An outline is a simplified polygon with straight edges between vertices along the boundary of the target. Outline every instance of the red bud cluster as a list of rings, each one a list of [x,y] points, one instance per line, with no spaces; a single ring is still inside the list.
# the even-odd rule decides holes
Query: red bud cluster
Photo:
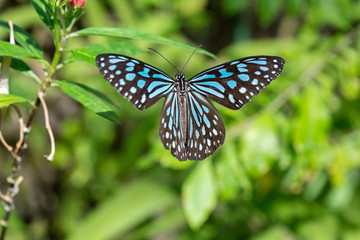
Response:
[[[85,0],[70,0],[69,3],[71,6],[82,7],[84,7],[85,3]]]

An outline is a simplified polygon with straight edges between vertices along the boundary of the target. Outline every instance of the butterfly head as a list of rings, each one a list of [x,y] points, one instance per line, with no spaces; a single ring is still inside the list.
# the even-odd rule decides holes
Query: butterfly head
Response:
[[[184,74],[181,72],[177,72],[175,76],[178,88],[178,90],[180,93],[184,93],[186,90],[186,82]]]

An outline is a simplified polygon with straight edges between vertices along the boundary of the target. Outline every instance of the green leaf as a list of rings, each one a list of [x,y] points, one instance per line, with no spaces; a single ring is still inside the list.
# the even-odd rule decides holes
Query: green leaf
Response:
[[[128,55],[133,55],[137,53],[142,51],[142,50],[138,48],[127,42],[121,41],[117,41],[115,42],[109,42],[105,44],[91,44],[83,48],[69,50],[74,54],[69,57],[69,58],[65,60],[65,64],[68,64],[74,62],[86,62],[90,64],[95,65],[95,60],[96,56],[102,53],[116,53]]]
[[[123,28],[106,28],[93,27],[87,28],[71,33],[68,37],[84,36],[90,35],[101,36],[114,37],[132,39],[148,41],[161,44],[165,44],[184,48],[190,50],[195,50],[195,47],[190,45],[175,41],[171,40],[170,39],[153,34],[136,30]],[[211,57],[215,58],[215,55],[203,49],[199,49],[198,51]]]
[[[32,4],[33,5],[41,20],[52,30],[54,29],[54,18],[52,12],[54,11],[52,8],[52,7],[48,1],[40,0],[31,0]]]
[[[76,239],[98,240],[99,239],[117,239],[125,232],[136,226],[138,224],[152,216],[158,216],[160,212],[169,208],[176,200],[175,196],[166,188],[149,179],[142,179],[122,187],[110,198],[106,199],[82,221],[74,227],[68,238],[69,240]]]
[[[14,24],[13,26],[14,28],[14,37],[16,42],[35,56],[39,58],[43,58],[43,51],[39,45],[36,41],[30,34],[20,27]],[[8,23],[4,21],[0,20],[0,25],[3,29],[9,33],[10,33],[10,29]]]
[[[39,57],[37,57],[28,51],[21,47],[17,45],[12,44],[8,43],[10,42],[0,41],[0,55],[2,56],[21,57],[37,58]]]
[[[16,58],[11,58],[11,62],[10,67],[16,70],[21,72],[26,75],[34,79],[38,82],[42,81],[38,78],[38,77],[30,68],[25,62],[20,59]],[[4,57],[0,56],[0,62],[3,62]]]
[[[26,102],[30,103],[31,101],[22,97],[8,94],[0,94],[0,108],[7,106],[11,104],[18,103]]]
[[[217,199],[217,193],[213,173],[211,161],[208,159],[203,162],[199,162],[195,169],[191,173],[186,180],[183,185],[182,192],[182,202],[185,213],[186,218],[191,228],[195,230],[199,228],[205,222],[216,205]]]
[[[93,93],[100,93],[95,90],[88,91],[90,88],[83,85],[71,82],[65,81],[55,81],[54,83],[59,85],[63,92],[65,93],[77,101],[90,110],[103,117],[114,122],[119,123],[118,115],[114,112],[114,108],[103,100],[98,97],[99,95]]]

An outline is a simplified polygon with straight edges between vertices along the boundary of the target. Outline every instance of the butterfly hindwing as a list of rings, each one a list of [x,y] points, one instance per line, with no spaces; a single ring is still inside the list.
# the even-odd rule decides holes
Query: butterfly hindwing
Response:
[[[221,117],[218,112],[210,101],[200,94],[194,91],[190,91],[188,94],[188,101],[187,105],[188,113],[188,120],[187,155],[190,160],[200,160],[204,159],[215,152],[224,142],[225,136],[225,129],[223,121]]]
[[[158,101],[161,97],[165,96],[173,90],[174,86],[174,80],[166,74],[152,66],[141,61],[124,55],[112,54],[101,54],[96,57],[96,64],[104,77],[114,88],[131,102],[137,109],[142,110],[148,108]]]
[[[176,157],[179,161],[183,161],[187,160],[186,142],[186,138],[185,134],[182,129],[182,123],[180,120],[180,112],[178,94],[175,90],[174,92],[169,93],[165,99],[162,110],[160,119],[159,134],[163,145],[165,149],[169,150],[169,146],[171,149],[171,154]]]
[[[280,57],[268,56],[254,56],[239,59],[219,65],[199,73],[189,80],[189,85],[191,89],[231,109],[239,109],[252,99],[252,97],[257,94],[272,81],[282,72],[283,66],[285,61]]]

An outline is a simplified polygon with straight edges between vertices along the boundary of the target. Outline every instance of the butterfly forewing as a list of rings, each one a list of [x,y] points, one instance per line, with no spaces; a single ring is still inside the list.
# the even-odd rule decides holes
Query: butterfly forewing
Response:
[[[179,161],[183,161],[187,160],[186,149],[186,137],[181,124],[180,117],[180,112],[178,94],[177,92],[172,92],[168,94],[165,100],[161,114],[160,120],[159,133],[162,143],[165,149],[171,148],[171,154],[176,157]]]
[[[189,80],[189,85],[191,89],[231,109],[239,109],[252,99],[252,97],[257,94],[272,81],[282,72],[283,66],[285,61],[280,57],[268,56],[256,56],[252,57],[242,58],[213,67],[198,74]]]
[[[99,54],[96,59],[96,63],[101,73],[104,77],[112,86],[132,103],[137,109],[142,110],[148,108],[158,101],[161,97],[165,96],[173,90],[174,86],[174,80],[163,72],[139,60],[127,56],[115,54]]]
[[[188,114],[188,123],[187,152],[188,158],[191,160],[200,160],[204,159],[215,152],[224,142],[225,136],[225,129],[224,124],[221,117],[211,102],[203,96],[191,90],[188,94],[188,100],[187,104]]]

